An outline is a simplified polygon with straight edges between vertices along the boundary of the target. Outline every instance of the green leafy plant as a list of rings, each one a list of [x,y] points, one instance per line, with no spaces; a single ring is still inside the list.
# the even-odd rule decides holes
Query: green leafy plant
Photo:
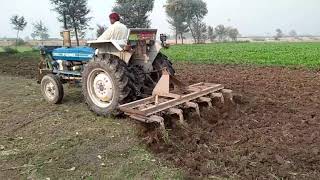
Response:
[[[15,48],[10,47],[8,46],[9,47],[4,47],[3,49],[5,53],[10,54],[14,54],[18,53],[18,50]]]

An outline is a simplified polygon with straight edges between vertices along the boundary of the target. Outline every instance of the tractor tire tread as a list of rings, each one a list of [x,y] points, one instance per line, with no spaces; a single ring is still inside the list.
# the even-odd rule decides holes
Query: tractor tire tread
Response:
[[[121,63],[120,59],[115,57],[109,58],[98,57],[97,60],[87,64],[85,69],[83,73],[84,80],[83,87],[83,92],[86,104],[89,106],[90,110],[94,112],[98,115],[106,117],[111,117],[116,116],[120,114],[120,111],[118,110],[118,106],[125,103],[129,102],[131,89],[128,85],[129,83],[129,79],[127,76],[128,72],[127,71],[127,66],[125,63]],[[91,69],[97,67],[102,67],[109,70],[113,75],[113,81],[115,81],[116,87],[118,95],[116,102],[112,103],[109,108],[103,109],[98,107],[94,104],[92,102],[88,96],[86,88],[87,88],[86,81]]]

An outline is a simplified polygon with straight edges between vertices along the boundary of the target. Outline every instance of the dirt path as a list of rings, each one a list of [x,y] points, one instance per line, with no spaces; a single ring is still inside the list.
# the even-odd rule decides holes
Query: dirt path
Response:
[[[140,139],[136,135],[136,124],[130,120],[118,120],[99,117],[89,111],[87,107],[81,100],[81,89],[72,87],[65,86],[65,96],[62,105],[50,105],[45,102],[40,92],[39,86],[34,79],[28,79],[21,77],[14,77],[0,74],[0,179],[75,179],[173,179],[181,177],[181,171],[171,166],[163,165],[160,160],[146,150]]]

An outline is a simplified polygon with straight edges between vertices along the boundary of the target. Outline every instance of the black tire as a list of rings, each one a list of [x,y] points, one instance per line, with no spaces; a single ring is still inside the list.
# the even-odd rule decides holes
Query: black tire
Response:
[[[62,83],[59,77],[55,75],[51,74],[48,74],[43,77],[41,81],[41,92],[43,96],[46,100],[48,102],[51,104],[57,104],[61,103],[64,96],[64,91]]]
[[[155,59],[153,63],[153,67],[155,72],[153,73],[152,74],[152,79],[156,82],[158,82],[162,75],[162,73],[161,69],[166,68],[167,68],[168,71],[170,75],[174,76],[175,74],[175,70],[174,70],[172,62],[169,60],[167,56],[161,53],[159,53]]]
[[[112,59],[107,59],[101,58],[98,60],[90,62],[86,65],[82,75],[82,82],[83,80],[82,90],[84,97],[86,103],[90,109],[92,111],[98,115],[108,117],[111,116],[119,115],[118,106],[122,104],[127,103],[130,95],[131,89],[128,85],[129,83],[129,79],[127,76],[127,68],[125,63],[121,63],[121,61],[115,57]],[[112,88],[108,92],[112,91],[112,96],[110,101],[103,101],[97,97],[99,95],[95,94],[96,90],[92,90],[94,82],[92,82],[94,74],[93,73],[100,71],[101,69],[101,73],[108,76],[112,82],[111,83]],[[96,78],[100,75],[98,73],[95,78]]]

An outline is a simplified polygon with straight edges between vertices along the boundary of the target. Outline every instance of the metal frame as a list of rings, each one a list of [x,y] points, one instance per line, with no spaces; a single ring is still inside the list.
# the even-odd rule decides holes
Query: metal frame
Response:
[[[153,91],[153,95],[147,98],[133,102],[119,106],[119,109],[132,118],[139,121],[147,123],[159,123],[164,129],[164,119],[159,115],[162,113],[175,114],[179,116],[179,123],[184,124],[183,110],[178,108],[181,107],[191,108],[195,109],[196,113],[200,116],[200,112],[198,103],[206,103],[210,107],[212,107],[212,102],[211,102],[213,98],[219,98],[221,103],[224,103],[225,97],[232,101],[232,91],[224,89],[224,86],[220,84],[206,83],[199,83],[194,85],[188,86],[183,83],[170,75],[166,69],[164,69],[163,74],[161,78]],[[171,83],[174,88],[170,88]]]

